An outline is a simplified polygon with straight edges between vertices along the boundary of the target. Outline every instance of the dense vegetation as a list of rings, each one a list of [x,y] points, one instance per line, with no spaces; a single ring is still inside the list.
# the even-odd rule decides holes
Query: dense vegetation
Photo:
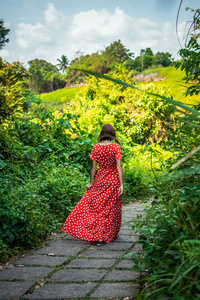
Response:
[[[82,53],[77,52],[75,58],[70,63],[68,57],[63,54],[59,60],[57,66],[40,59],[36,59],[29,61],[29,72],[30,76],[26,86],[36,94],[46,93],[51,92],[64,87],[67,86],[79,85],[85,81],[85,74],[80,71],[76,72],[73,68],[86,69],[104,74],[106,74],[114,70],[118,64],[123,65],[127,70],[131,70],[133,75],[151,67],[166,67],[173,64],[172,56],[170,53],[158,52],[154,54],[151,48],[141,49],[139,57],[134,58],[134,54],[122,44],[120,40],[113,42],[102,51],[96,53],[83,55]],[[58,71],[62,71],[62,74]]]
[[[57,89],[62,88],[66,85],[65,81],[63,77],[59,72],[58,68],[50,63],[49,63],[44,60],[35,59],[28,62],[30,66],[29,69],[30,76],[28,85],[30,90],[37,94],[39,94],[42,92],[51,92]]]
[[[143,248],[142,253],[134,252],[130,254],[133,258],[136,265],[133,269],[141,272],[140,282],[142,287],[142,295],[136,294],[137,299],[175,299],[179,300],[190,299],[195,300],[200,298],[199,288],[200,272],[200,225],[199,221],[200,217],[200,172],[198,151],[200,150],[200,119],[199,104],[194,106],[196,109],[174,102],[176,105],[177,116],[179,121],[179,130],[170,135],[170,139],[166,143],[167,148],[175,154],[165,161],[165,166],[166,174],[157,179],[156,184],[152,184],[151,189],[154,195],[154,200],[146,211],[145,217],[135,221],[132,225],[133,229],[140,233],[140,238],[138,242],[142,244]],[[193,26],[194,30],[186,48],[179,50],[183,60],[176,65],[187,72],[186,82],[190,83],[185,94],[190,96],[199,94],[199,46],[200,10],[195,10]],[[148,274],[143,271],[148,269]],[[170,99],[164,99],[172,103]]]
[[[0,133],[1,157],[1,208],[1,257],[5,259],[19,249],[36,245],[48,232],[59,228],[71,209],[81,197],[84,191],[83,183],[89,180],[90,162],[88,157],[102,124],[106,122],[112,122],[115,126],[122,141],[122,148],[124,160],[125,176],[125,202],[148,193],[148,184],[152,177],[152,167],[150,157],[156,162],[158,169],[163,162],[165,155],[170,156],[169,151],[164,150],[161,146],[152,144],[151,149],[153,156],[145,151],[147,147],[144,142],[152,143],[154,139],[161,142],[166,138],[166,127],[171,127],[170,122],[171,106],[167,104],[163,105],[157,102],[152,102],[144,93],[142,97],[129,89],[119,88],[114,84],[108,84],[103,80],[89,79],[88,84],[82,88],[73,100],[73,92],[68,101],[66,96],[62,97],[62,93],[57,92],[65,104],[62,112],[54,111],[42,102],[43,94],[40,100],[26,90],[26,76],[23,82],[19,70],[26,73],[22,65],[12,65],[4,63],[1,70],[3,79],[8,67],[14,72],[22,93],[13,94],[18,104],[13,110],[3,115]],[[113,77],[126,78],[127,82],[133,82],[132,77],[127,74],[125,69],[120,67],[117,71],[113,72]],[[169,94],[160,90],[152,85],[146,89],[159,93]],[[6,83],[1,83],[9,86],[13,79],[8,77]],[[134,121],[133,117],[136,110],[138,110],[138,116]],[[130,124],[133,123],[139,123],[131,130]],[[159,115],[159,122],[155,119],[155,115]],[[164,124],[167,117],[169,122]],[[144,159],[147,163],[144,168]],[[99,117],[96,117],[98,109]],[[122,111],[126,111],[123,117]],[[151,125],[152,131],[148,129]],[[158,155],[157,150],[162,153]],[[148,119],[148,124],[144,121]],[[130,158],[134,156],[134,161]]]
[[[67,73],[61,75],[56,67],[41,60],[31,61],[29,73],[20,63],[10,63],[0,61],[0,95],[1,99],[0,114],[0,194],[1,204],[0,251],[1,259],[4,260],[21,250],[40,244],[41,239],[46,237],[49,232],[59,229],[70,211],[83,195],[85,183],[89,180],[90,165],[89,154],[103,124],[108,122],[113,124],[121,141],[124,171],[124,203],[138,199],[148,199],[153,195],[154,199],[143,218],[130,225],[141,234],[138,242],[144,247],[142,253],[129,253],[135,263],[134,269],[142,272],[139,280],[142,291],[141,295],[135,294],[138,299],[175,299],[179,300],[199,299],[200,257],[199,243],[200,231],[200,179],[199,175],[200,125],[199,105],[190,102],[189,106],[177,101],[178,84],[173,92],[169,88],[169,77],[165,88],[164,83],[136,83],[134,77],[136,67],[131,67],[135,61],[131,52],[118,41],[106,48],[104,52],[85,57],[81,56],[69,66]],[[182,69],[180,80],[187,80],[186,91],[187,97],[183,96],[185,103],[189,102],[199,92],[199,62],[198,58],[199,44],[198,36],[193,35],[186,48],[181,50],[182,60],[176,65]],[[72,78],[73,83],[85,80],[85,85],[77,90],[69,89],[67,93],[62,89],[53,94],[43,94],[38,97],[29,90],[31,80],[37,79],[36,73],[42,78],[43,87],[48,82],[50,73],[62,78]],[[160,54],[152,55],[150,47],[141,51],[140,60],[142,68],[146,68],[145,59],[150,62],[151,69]],[[98,69],[89,63],[93,60],[104,61],[105,56],[109,61],[109,70]],[[59,62],[59,68],[64,70],[69,63],[64,55]],[[164,66],[171,64],[171,55],[166,54],[170,62],[158,62]],[[89,69],[83,73],[71,67]],[[54,105],[56,95],[58,99],[58,106]],[[198,28],[199,20],[195,25],[195,34]],[[120,48],[120,55],[114,52]],[[36,93],[44,91],[41,87]],[[107,76],[101,74],[109,72]],[[114,62],[114,56],[118,61]]]

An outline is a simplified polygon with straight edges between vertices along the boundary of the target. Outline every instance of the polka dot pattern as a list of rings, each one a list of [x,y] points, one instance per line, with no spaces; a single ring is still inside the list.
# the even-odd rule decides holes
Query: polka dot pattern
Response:
[[[121,159],[121,147],[117,144],[112,143],[107,145],[99,144],[94,145],[93,149],[90,155],[90,159],[97,161],[99,168],[96,175],[95,180],[90,190],[87,190],[80,201],[79,201],[66,220],[62,228],[62,230],[75,237],[87,241],[94,241],[103,240],[108,243],[114,240],[120,229],[121,223],[121,214],[122,208],[121,197],[118,197],[118,191],[120,184],[118,173],[116,166],[116,159]]]

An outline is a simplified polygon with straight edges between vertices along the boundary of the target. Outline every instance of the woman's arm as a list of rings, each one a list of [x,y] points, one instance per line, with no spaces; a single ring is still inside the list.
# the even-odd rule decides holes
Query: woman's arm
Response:
[[[123,192],[123,171],[121,161],[121,159],[117,159],[116,162],[118,174],[119,175],[120,185],[118,192],[118,196],[121,196]]]
[[[97,166],[97,162],[96,161],[92,161],[91,173],[90,178],[90,183],[86,185],[86,189],[90,189],[91,188],[95,178],[96,170]]]

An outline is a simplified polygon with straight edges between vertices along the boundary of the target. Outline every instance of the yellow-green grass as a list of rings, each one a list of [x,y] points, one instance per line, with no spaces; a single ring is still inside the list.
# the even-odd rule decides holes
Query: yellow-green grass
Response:
[[[186,90],[189,85],[185,83],[186,79],[186,75],[185,72],[175,68],[174,66],[170,66],[170,67],[163,68],[151,69],[147,70],[144,74],[156,73],[160,74],[156,77],[160,77],[165,78],[165,80],[154,82],[157,85],[162,87],[166,89],[170,89],[172,95],[174,99],[178,101],[183,102],[189,105],[193,105],[200,104],[200,93],[199,95],[187,96],[187,98],[184,94]]]
[[[200,94],[191,96],[193,97],[187,96],[187,97],[183,95],[189,85],[185,83],[186,77],[185,71],[178,70],[173,66],[168,67],[164,68],[148,69],[141,73],[147,75],[151,73],[158,73],[158,77],[166,78],[161,81],[153,82],[157,85],[160,86],[164,89],[170,89],[172,95],[175,100],[183,102],[187,104],[200,104]],[[75,87],[73,88],[67,88],[59,89],[53,92],[41,94],[39,97],[46,105],[52,107],[53,109],[60,110],[64,107],[63,106],[70,102],[81,89],[83,87]],[[143,85],[146,82],[142,82]]]
[[[76,87],[72,88],[67,88],[59,89],[53,92],[48,93],[44,93],[38,96],[47,106],[50,106],[59,110],[61,110],[66,103],[68,103],[73,99],[74,99],[76,94],[80,91],[82,87]]]

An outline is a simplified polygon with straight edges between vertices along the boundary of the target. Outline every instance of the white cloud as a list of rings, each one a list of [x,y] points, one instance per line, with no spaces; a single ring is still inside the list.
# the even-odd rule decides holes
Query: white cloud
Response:
[[[175,27],[170,23],[156,23],[156,22],[146,18],[134,19],[131,17],[118,7],[112,13],[105,9],[98,11],[94,10],[84,11],[79,13],[74,16],[70,30],[66,34],[66,40],[69,45],[68,50],[70,53],[74,53],[79,50],[85,54],[95,52],[103,49],[115,40],[121,39],[122,43],[138,56],[141,48],[152,47],[153,52],[161,51],[165,52],[167,51],[175,55],[179,48]]]
[[[20,47],[21,48],[26,50],[30,49],[34,49],[43,44],[43,45],[51,42],[52,40],[51,34],[49,30],[43,25],[40,23],[36,23],[36,25],[27,24],[23,23],[18,24],[16,31],[17,41],[17,42]]]
[[[91,34],[94,38],[98,39],[100,37],[112,37],[124,33],[131,21],[131,17],[125,14],[121,9],[117,7],[112,15],[108,10],[104,9],[100,11],[92,10],[85,12],[80,13],[75,15],[72,24],[69,34],[75,38],[73,39],[79,39],[80,36],[89,39]]]
[[[8,29],[11,27],[11,22],[7,21],[4,23],[5,28]]]
[[[45,18],[45,22],[47,26],[52,27],[58,29],[65,25],[64,24],[65,19],[63,15],[58,11],[52,3],[48,3],[48,7],[46,11],[44,12]]]
[[[6,59],[10,57],[11,55],[11,51],[10,51],[6,49],[1,49],[0,52],[0,56],[4,57],[4,59]]]
[[[93,9],[88,11],[84,11],[77,14],[74,17],[70,28],[66,34],[67,44],[71,46],[67,48],[72,57],[74,53],[79,50],[85,54],[94,52],[102,50],[112,42],[112,41],[117,40],[127,35],[127,29],[131,24],[131,17],[125,14],[121,9],[117,7],[113,13],[112,13],[105,9],[98,11]]]
[[[63,16],[52,3],[48,3],[48,6],[44,12],[44,19],[42,23],[31,24],[19,23],[15,31],[17,40],[17,44],[14,48],[9,42],[6,47],[9,51],[0,52],[4,58],[10,61],[18,59],[24,62],[36,58],[44,59],[55,64],[57,63],[57,58],[61,57],[62,54],[67,55],[70,59],[74,59],[76,51],[80,51],[84,54],[90,54],[104,49],[114,41],[120,39],[125,46],[135,53],[135,56],[139,55],[140,49],[151,47],[154,53],[158,51],[168,52],[172,53],[175,58],[177,58],[176,54],[180,48],[177,39],[175,25],[168,22],[159,23],[146,18],[135,19],[118,7],[113,11],[105,9],[98,11],[94,9],[80,12],[74,15],[71,20],[71,25],[68,24],[70,18]],[[179,27],[180,36],[182,39],[185,23],[181,23]]]
[[[16,61],[23,62],[27,60],[24,60],[24,56],[20,56],[17,54],[15,49],[11,49],[7,50],[8,46],[7,45],[5,50],[5,48],[0,50],[0,58],[1,56],[4,61],[7,61],[11,63],[11,62]]]

